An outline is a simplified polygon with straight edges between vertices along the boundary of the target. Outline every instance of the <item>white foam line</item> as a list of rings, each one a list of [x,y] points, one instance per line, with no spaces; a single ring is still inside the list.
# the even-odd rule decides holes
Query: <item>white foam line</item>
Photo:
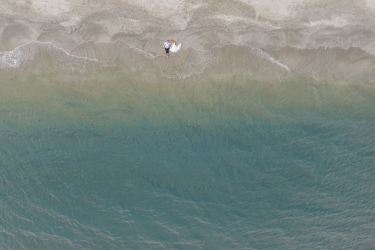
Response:
[[[203,51],[210,51],[215,48],[222,48],[228,45],[240,46],[247,47],[251,48],[258,56],[264,59],[268,60],[272,63],[277,65],[283,68],[289,72],[290,72],[290,70],[288,66],[275,59],[272,57],[267,53],[261,49],[259,48],[255,48],[249,45],[244,44],[240,44],[228,43],[223,45],[217,46],[213,46],[211,49],[207,50],[200,50]]]
[[[23,45],[17,47],[12,51],[0,52],[0,69],[15,68],[19,67],[25,61],[32,58],[33,55],[29,56],[24,54],[23,49],[32,44],[47,45],[54,49],[63,53],[68,57],[73,58],[97,62],[101,62],[97,59],[95,59],[71,54],[63,48],[58,47],[49,42],[31,41]],[[222,45],[218,46],[214,46],[207,50],[200,50],[193,48],[191,48],[197,52],[211,52],[215,48],[222,48],[228,45],[242,46],[251,48],[255,53],[259,57],[267,60],[290,72],[288,66],[276,60],[263,50],[258,48],[254,48],[250,45],[240,44],[241,45],[229,43]],[[116,40],[105,44],[113,44],[119,42],[126,44],[129,48],[138,54],[150,59],[155,63],[154,59],[158,57],[159,55],[156,56],[150,53],[129,44],[124,41],[120,40]],[[159,66],[162,74],[166,77],[171,79],[173,78],[184,79],[195,74],[193,72],[183,75],[174,76],[162,71],[164,70]],[[199,72],[199,74],[203,73],[206,67]],[[79,44],[81,45],[85,43]],[[75,48],[77,48],[78,44]]]
[[[272,63],[277,65],[281,67],[282,68],[283,68],[289,72],[290,72],[290,70],[287,65],[286,65],[282,63],[277,60],[276,60],[267,53],[260,49],[252,49],[254,50],[256,55],[257,55],[261,58],[268,60]]]
[[[78,56],[71,54],[67,51],[64,49],[60,47],[58,47],[54,45],[50,42],[46,42],[32,41],[40,44],[45,44],[50,45],[54,48],[61,51],[67,55],[68,56],[73,58],[82,59],[90,61],[100,62],[99,61],[98,59],[94,59],[86,57]]]
[[[267,27],[271,29],[281,29],[281,27],[277,27],[266,21],[261,22],[256,20],[239,16],[228,15],[220,14],[221,15],[216,15],[209,18],[214,19],[218,19],[222,21],[226,22],[230,24],[238,22],[242,22],[254,24],[258,26],[265,27]]]
[[[84,57],[73,55],[68,52],[64,49],[60,47],[58,47],[54,45],[50,42],[42,42],[33,40],[25,44],[21,45],[17,47],[13,50],[12,51],[8,51],[0,52],[0,69],[14,68],[18,68],[22,63],[23,62],[32,57],[27,55],[21,50],[27,47],[29,45],[37,44],[42,45],[47,45],[52,47],[52,48],[62,52],[69,57],[73,58],[99,62],[97,59],[95,59]]]
[[[132,49],[139,54],[140,54],[150,59],[156,59],[154,58],[157,57],[152,54],[142,50],[134,46],[127,44],[129,43],[123,42],[126,44]],[[120,41],[122,40],[117,40]]]
[[[88,40],[82,43],[75,46],[71,51],[75,50],[78,47],[84,44],[89,42],[93,42],[95,45],[102,44],[115,44],[116,42],[120,42],[125,44],[130,48],[132,49],[139,54],[143,55],[148,58],[153,59],[157,57],[152,54],[148,52],[142,50],[132,45],[131,45],[124,41],[119,39],[117,39],[111,42],[108,42],[96,43],[93,41],[92,40]],[[72,56],[75,56],[70,54],[69,53],[69,52],[65,52]]]
[[[308,23],[304,23],[305,26],[310,27],[322,26],[331,27],[343,27],[349,25],[349,22],[345,19],[341,17],[337,16],[335,16],[330,19],[331,20],[325,19],[323,19],[315,21],[311,21]]]

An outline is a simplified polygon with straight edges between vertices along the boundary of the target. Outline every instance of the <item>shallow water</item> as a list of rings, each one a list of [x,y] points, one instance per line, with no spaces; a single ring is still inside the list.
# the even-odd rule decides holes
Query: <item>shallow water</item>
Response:
[[[181,80],[155,76],[152,80],[129,73],[104,71],[86,75],[19,74],[15,76],[3,74],[1,78],[0,141],[1,199],[0,248],[7,249],[267,249],[371,249],[375,242],[373,232],[374,226],[375,128],[374,113],[375,105],[370,83],[343,84],[323,83],[296,77],[278,82],[262,82],[229,74],[225,77],[201,76]]]

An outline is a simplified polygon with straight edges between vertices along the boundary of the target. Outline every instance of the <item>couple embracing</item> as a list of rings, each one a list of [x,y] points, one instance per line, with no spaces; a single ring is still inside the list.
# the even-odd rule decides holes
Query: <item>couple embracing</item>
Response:
[[[163,48],[165,48],[167,58],[168,56],[169,58],[169,52],[175,53],[179,51],[181,47],[181,44],[177,45],[176,46],[176,42],[173,40],[168,40],[164,43]]]

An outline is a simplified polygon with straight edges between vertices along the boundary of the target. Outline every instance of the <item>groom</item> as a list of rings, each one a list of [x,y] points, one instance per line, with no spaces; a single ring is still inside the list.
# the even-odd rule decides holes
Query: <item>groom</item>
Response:
[[[163,48],[165,48],[167,58],[168,56],[169,58],[169,51],[171,44],[170,40],[168,40],[164,43]]]

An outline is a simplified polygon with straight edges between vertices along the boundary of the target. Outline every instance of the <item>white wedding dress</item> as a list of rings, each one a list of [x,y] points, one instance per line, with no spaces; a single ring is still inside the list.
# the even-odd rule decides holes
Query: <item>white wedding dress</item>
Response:
[[[173,44],[172,45],[170,49],[170,52],[174,53],[178,52],[181,48],[181,42],[179,45]]]

